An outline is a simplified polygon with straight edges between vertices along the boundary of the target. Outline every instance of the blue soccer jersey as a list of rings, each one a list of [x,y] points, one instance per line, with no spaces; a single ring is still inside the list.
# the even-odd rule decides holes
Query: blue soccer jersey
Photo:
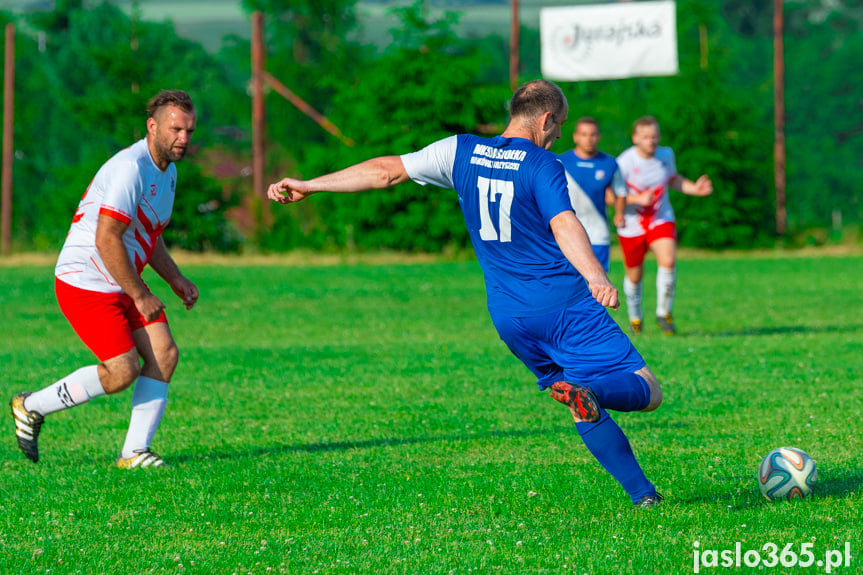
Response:
[[[564,170],[556,155],[522,138],[497,137],[489,139],[471,135],[458,135],[441,140],[419,151],[401,156],[407,174],[418,183],[435,185],[456,190],[473,246],[485,277],[489,312],[519,317],[535,316],[559,310],[590,295],[586,282],[561,252],[549,227],[551,219],[572,207]]]
[[[566,170],[570,193],[570,197],[577,216],[583,225],[593,245],[607,246],[610,242],[605,203],[606,190],[610,187],[616,196],[625,197],[627,193],[626,185],[619,171],[616,159],[602,152],[589,159],[581,158],[571,150],[558,156]]]

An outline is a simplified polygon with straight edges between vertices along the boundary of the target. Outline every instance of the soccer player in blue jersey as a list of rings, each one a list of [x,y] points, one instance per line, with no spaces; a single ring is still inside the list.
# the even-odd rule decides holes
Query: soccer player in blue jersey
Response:
[[[621,175],[615,158],[606,154],[598,149],[600,135],[598,123],[594,118],[586,116],[577,121],[573,135],[575,148],[558,156],[565,167],[570,197],[576,215],[585,229],[595,255],[608,273],[610,264],[610,235],[606,212],[606,203],[614,204],[615,225],[622,225],[627,193],[626,184]]]
[[[650,411],[659,406],[662,396],[658,382],[636,349],[603,307],[619,307],[618,293],[592,251],[586,233],[573,212],[563,165],[550,150],[568,113],[568,103],[558,86],[545,80],[535,80],[520,86],[509,103],[510,121],[502,135],[490,139],[466,134],[448,137],[410,154],[374,158],[336,172],[305,181],[285,178],[269,186],[268,198],[281,204],[297,202],[316,192],[348,193],[387,188],[409,180],[456,190],[476,254],[485,276],[488,309],[499,335],[513,353],[534,373],[541,389],[551,388],[551,396],[569,407],[578,432],[591,453],[623,487],[637,507],[650,507],[663,500],[637,462],[626,436],[606,411]]]

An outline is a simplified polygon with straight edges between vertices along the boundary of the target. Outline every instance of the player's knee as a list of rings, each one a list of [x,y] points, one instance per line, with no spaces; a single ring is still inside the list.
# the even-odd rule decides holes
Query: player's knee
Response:
[[[137,378],[141,372],[141,368],[137,353],[134,349],[122,355],[103,362],[99,371],[100,381],[104,390],[108,394],[112,394],[120,392],[128,388]]]
[[[152,365],[145,361],[144,369],[145,375],[149,375],[162,381],[169,382],[179,362],[179,350],[173,339],[164,345],[153,349],[153,357],[154,361]]]
[[[638,284],[642,281],[643,277],[643,266],[636,266],[638,267],[627,268],[625,272],[625,277],[630,282],[634,284]]]
[[[645,367],[635,372],[642,377],[647,384],[649,392],[649,401],[647,406],[641,411],[652,411],[659,407],[662,402],[663,396],[660,384],[655,376],[646,365]]]
[[[658,408],[662,402],[662,391],[657,382],[656,386],[652,385],[650,387],[650,400],[646,408],[641,410],[646,412],[654,410]]]
[[[180,353],[178,348],[175,344],[173,347],[172,358],[172,366],[173,364],[172,371],[175,369],[179,362]]]
[[[173,341],[160,353],[160,357],[157,358],[158,362],[171,372],[173,372],[179,361],[179,350],[177,346]]]

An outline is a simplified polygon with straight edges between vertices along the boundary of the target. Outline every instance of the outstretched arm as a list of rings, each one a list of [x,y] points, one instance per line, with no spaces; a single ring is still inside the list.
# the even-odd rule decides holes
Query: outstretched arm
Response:
[[[285,178],[269,186],[267,198],[282,204],[298,202],[315,193],[321,192],[354,193],[368,190],[388,188],[407,181],[409,177],[399,156],[383,156],[362,162],[342,170],[304,181],[291,178]]]
[[[576,217],[574,212],[567,210],[552,218],[550,222],[551,230],[563,254],[586,280],[593,296],[601,305],[615,309],[619,307],[618,291],[610,281],[602,266],[596,258],[591,247],[588,237],[583,227]]]

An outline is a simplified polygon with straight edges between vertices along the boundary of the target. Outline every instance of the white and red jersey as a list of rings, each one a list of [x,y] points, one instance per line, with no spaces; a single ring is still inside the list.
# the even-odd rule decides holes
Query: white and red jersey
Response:
[[[172,162],[164,172],[158,168],[151,157],[145,138],[110,158],[98,171],[81,200],[56,265],[55,274],[57,278],[78,288],[105,293],[122,292],[121,288],[108,272],[95,246],[97,222],[100,215],[111,217],[129,226],[122,239],[130,260],[140,274],[150,259],[158,239],[167,225],[171,215],[175,196],[176,168]]]
[[[654,195],[652,206],[644,207],[627,203],[624,214],[625,225],[617,230],[618,235],[624,237],[635,237],[645,234],[647,230],[663,223],[676,221],[669,197],[669,182],[677,173],[674,154],[670,147],[657,147],[654,157],[647,159],[637,153],[634,145],[623,152],[617,159],[618,166],[625,181],[629,195],[638,195],[653,189]]]

